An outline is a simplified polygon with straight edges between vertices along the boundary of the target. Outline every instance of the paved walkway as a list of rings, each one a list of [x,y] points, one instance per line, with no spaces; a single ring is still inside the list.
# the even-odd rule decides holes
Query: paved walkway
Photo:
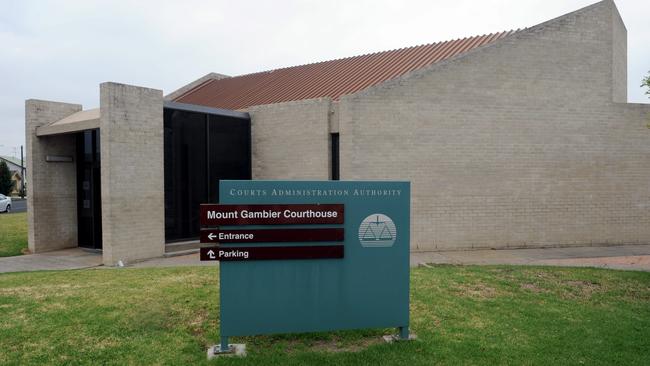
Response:
[[[199,253],[187,255],[163,258],[156,258],[145,261],[132,264],[131,267],[141,268],[150,267],[166,267],[189,266],[217,266],[218,262],[214,261],[206,262],[201,262],[199,258]]]
[[[438,264],[472,264],[485,265],[502,264],[525,265],[578,266],[631,270],[650,271],[650,244],[602,247],[583,247],[561,248],[494,250],[452,251],[436,252],[419,252],[411,253],[411,266]],[[5,272],[72,269],[95,267],[101,266],[102,259],[101,254],[76,248],[59,251],[30,255],[0,258],[0,273]],[[135,268],[152,267],[195,266],[215,266],[218,262],[199,262],[198,253],[189,255],[166,258],[158,258],[128,265]]]
[[[552,248],[537,249],[485,250],[461,251],[427,252],[411,253],[411,266],[425,264],[467,264],[490,265],[498,264],[531,265],[573,266],[606,268],[628,270],[650,271],[650,245],[623,245],[625,246]]]
[[[15,272],[45,270],[60,270],[96,267],[102,264],[102,257],[100,253],[86,251],[79,248],[68,249],[36,254],[0,258],[0,273],[7,272]]]

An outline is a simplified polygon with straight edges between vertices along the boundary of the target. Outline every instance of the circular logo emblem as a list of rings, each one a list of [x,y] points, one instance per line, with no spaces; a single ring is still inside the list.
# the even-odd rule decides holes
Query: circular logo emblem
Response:
[[[364,247],[391,247],[395,243],[396,237],[396,227],[391,218],[383,214],[376,213],[365,218],[360,225],[358,234],[360,243]]]

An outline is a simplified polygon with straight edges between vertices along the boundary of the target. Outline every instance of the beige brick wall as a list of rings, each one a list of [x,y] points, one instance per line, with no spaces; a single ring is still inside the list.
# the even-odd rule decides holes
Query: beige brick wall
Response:
[[[250,107],[248,111],[251,117],[252,141],[252,173],[253,179],[318,179],[325,180],[329,179],[330,164],[329,153],[329,111],[331,103],[329,99],[313,99],[298,101]]]
[[[340,106],[341,179],[391,179],[412,181],[412,249],[419,250],[462,248],[487,248],[650,243],[650,132],[647,128],[650,106],[613,103],[623,99],[624,75],[624,28],[611,1],[605,1],[578,12],[561,17],[451,60],[358,94],[342,98]]]
[[[103,245],[104,264],[111,265],[120,260],[130,262],[140,259],[162,256],[164,252],[163,139],[163,91],[113,83],[102,83],[100,87],[101,178]]]
[[[36,128],[58,120],[81,110],[81,105],[29,99],[25,104],[26,138],[26,166],[29,177],[27,188],[28,243],[29,251],[35,253],[77,246],[76,166],[74,162],[65,163],[46,162],[46,155],[75,156],[75,143],[74,136],[68,135],[36,137]]]
[[[612,65],[612,85],[613,101],[623,103],[627,102],[627,31],[619,13],[614,5],[611,12],[612,18],[612,58],[613,56]]]

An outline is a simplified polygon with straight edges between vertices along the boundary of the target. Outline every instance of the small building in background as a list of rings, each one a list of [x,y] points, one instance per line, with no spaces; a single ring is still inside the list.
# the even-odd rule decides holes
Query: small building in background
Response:
[[[14,186],[13,190],[10,194],[10,196],[20,196],[20,191],[23,186],[24,175],[26,177],[26,169],[21,164],[20,159],[12,157],[6,156],[0,156],[0,161],[4,161],[7,165],[12,174],[12,181],[14,182]]]

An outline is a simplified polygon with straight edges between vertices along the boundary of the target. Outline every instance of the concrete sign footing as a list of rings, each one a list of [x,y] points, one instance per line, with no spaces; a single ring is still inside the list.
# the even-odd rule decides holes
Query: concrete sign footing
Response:
[[[413,333],[409,333],[409,335],[407,339],[401,338],[400,336],[396,334],[390,335],[385,335],[382,337],[383,339],[386,343],[390,343],[406,341],[412,341],[417,339],[417,335]]]
[[[227,356],[228,357],[236,356],[239,357],[246,357],[246,344],[229,344],[228,350],[222,351],[220,345],[215,345],[208,348],[207,353],[207,359],[210,360],[214,358]]]

